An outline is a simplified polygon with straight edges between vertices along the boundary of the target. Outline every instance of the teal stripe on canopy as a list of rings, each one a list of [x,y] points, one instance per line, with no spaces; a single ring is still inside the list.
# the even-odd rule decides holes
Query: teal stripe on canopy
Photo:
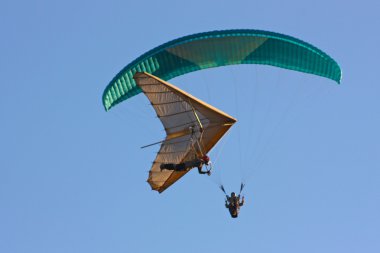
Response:
[[[164,80],[168,80],[187,73],[208,68],[237,64],[260,64],[269,65],[316,75],[328,78],[340,83],[341,77],[341,70],[338,64],[328,55],[312,45],[290,36],[261,30],[225,30],[200,33],[183,37],[166,43],[153,49],[142,55],[122,69],[107,86],[103,94],[103,104],[106,110],[123,101],[141,92],[132,76],[137,72],[148,72]]]

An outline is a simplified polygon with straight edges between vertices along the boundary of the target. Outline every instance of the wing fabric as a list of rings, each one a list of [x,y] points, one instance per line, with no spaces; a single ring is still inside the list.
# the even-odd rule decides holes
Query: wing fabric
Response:
[[[234,118],[172,85],[150,74],[139,72],[134,75],[135,81],[150,101],[163,125],[167,135],[165,139],[162,143],[160,149],[149,173],[148,183],[151,185],[152,189],[161,192],[177,181],[180,178],[188,172],[182,171],[160,170],[160,164],[165,163],[174,163],[176,164],[191,160],[209,152],[213,147],[236,121]]]
[[[267,31],[244,29],[234,30],[214,31],[195,34],[173,40],[155,48],[142,55],[122,69],[112,80],[108,85],[103,94],[103,104],[107,111],[112,107],[121,102],[140,93],[141,89],[137,87],[133,75],[137,72],[148,72],[164,80],[169,80],[175,77],[191,72],[216,67],[238,64],[264,64],[321,76],[340,82],[342,75],[341,70],[336,61],[322,51],[310,44],[290,36]]]

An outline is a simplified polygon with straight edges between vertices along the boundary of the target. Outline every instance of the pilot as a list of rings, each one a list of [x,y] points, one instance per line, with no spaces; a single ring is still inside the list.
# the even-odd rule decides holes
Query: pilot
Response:
[[[197,167],[198,169],[199,174],[206,174],[210,176],[211,175],[211,163],[210,158],[206,155],[205,155],[201,158],[196,158],[192,160],[177,164],[171,163],[164,164],[166,163],[161,164],[160,167],[161,171],[164,170],[183,171],[188,171],[192,169],[193,168]],[[210,168],[205,171],[202,170],[203,165],[209,166]]]
[[[237,218],[240,210],[240,207],[243,206],[244,202],[244,197],[243,195],[241,202],[240,199],[240,195],[236,196],[237,195],[233,192],[232,191],[231,196],[226,195],[225,207],[228,208],[232,218]]]

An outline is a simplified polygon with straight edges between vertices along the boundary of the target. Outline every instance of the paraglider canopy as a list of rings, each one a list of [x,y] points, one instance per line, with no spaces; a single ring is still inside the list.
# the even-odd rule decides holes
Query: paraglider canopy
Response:
[[[194,34],[170,41],[145,53],[129,64],[118,73],[107,86],[103,94],[103,104],[106,110],[127,99],[141,92],[141,88],[137,86],[133,77],[136,72],[147,72],[163,80],[168,80],[187,73],[209,68],[237,64],[259,64],[270,65],[292,70],[313,74],[331,79],[339,83],[341,79],[341,70],[337,63],[328,55],[312,45],[290,36],[266,31],[244,29],[246,30],[232,30],[216,31]]]

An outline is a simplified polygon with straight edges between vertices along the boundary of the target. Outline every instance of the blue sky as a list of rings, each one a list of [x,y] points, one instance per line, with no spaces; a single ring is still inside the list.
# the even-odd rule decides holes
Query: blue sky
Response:
[[[0,103],[0,252],[221,252],[375,252],[380,252],[380,107],[378,77],[380,5],[377,1],[188,1],[15,1],[1,0],[0,5],[0,84],[2,89]],[[152,48],[175,38],[199,32],[236,28],[260,29],[291,35],[313,44],[335,58],[343,70],[342,86],[329,80],[300,73],[261,66],[233,66],[193,73],[171,80],[172,83],[239,119],[229,134],[211,154],[215,164],[215,173],[209,178],[192,171],[162,195],[152,191],[146,182],[147,174],[158,147],[141,150],[139,147],[162,139],[165,133],[143,95],[136,96],[106,113],[100,103],[103,90],[116,73],[135,58]],[[223,195],[216,185],[222,181],[228,191],[237,191],[242,177],[248,182],[245,191],[246,203],[238,219],[231,219],[224,205]]]

